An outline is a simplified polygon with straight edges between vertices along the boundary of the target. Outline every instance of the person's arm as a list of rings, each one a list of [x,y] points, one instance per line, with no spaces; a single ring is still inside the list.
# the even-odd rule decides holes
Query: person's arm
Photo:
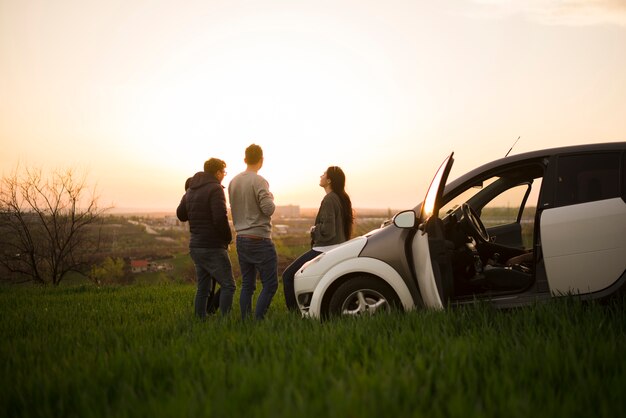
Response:
[[[508,266],[516,265],[521,264],[525,262],[532,262],[533,258],[533,253],[531,249],[529,252],[516,256],[512,257],[506,261],[505,265]]]
[[[228,221],[225,194],[223,188],[215,189],[210,197],[210,204],[212,215],[213,223],[220,236],[228,243],[232,243],[232,233]]]
[[[186,200],[186,194],[182,197],[181,201],[178,206],[176,211],[177,217],[181,222],[187,222],[188,220],[188,216]]]
[[[269,190],[269,185],[267,181],[261,177],[259,177],[259,180],[256,185],[255,189],[257,199],[261,212],[267,216],[272,216],[275,210],[274,196]]]
[[[314,243],[319,245],[327,242],[331,242],[336,236],[336,223],[337,221],[333,204],[328,198],[323,198],[318,215],[316,224],[313,229],[311,235]]]

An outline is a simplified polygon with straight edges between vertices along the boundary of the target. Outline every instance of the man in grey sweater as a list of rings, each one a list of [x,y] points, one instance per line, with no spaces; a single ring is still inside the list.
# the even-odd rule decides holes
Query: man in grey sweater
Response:
[[[258,299],[255,311],[255,319],[262,319],[267,311],[278,286],[277,267],[277,256],[274,244],[271,239],[271,217],[275,209],[273,194],[269,190],[269,184],[258,172],[263,164],[263,152],[260,146],[252,144],[245,151],[245,161],[247,165],[247,169],[233,178],[229,185],[228,190],[234,227],[237,233],[236,245],[242,277],[242,288],[240,298],[241,315],[244,319],[252,314],[252,299],[256,286],[257,271],[263,287]]]

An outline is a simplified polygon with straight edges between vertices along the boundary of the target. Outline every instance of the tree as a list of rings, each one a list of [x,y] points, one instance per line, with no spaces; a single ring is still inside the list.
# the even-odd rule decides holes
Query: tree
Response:
[[[99,208],[94,188],[89,192],[86,182],[86,176],[77,174],[74,169],[55,170],[46,178],[40,169],[25,169],[21,174],[17,167],[12,174],[3,177],[0,186],[0,265],[11,278],[47,284],[58,285],[69,272],[78,272],[88,277],[89,268],[99,247],[102,216],[109,208]]]
[[[98,283],[117,283],[125,276],[125,264],[124,259],[107,257],[98,265],[94,265],[91,269],[90,277]]]

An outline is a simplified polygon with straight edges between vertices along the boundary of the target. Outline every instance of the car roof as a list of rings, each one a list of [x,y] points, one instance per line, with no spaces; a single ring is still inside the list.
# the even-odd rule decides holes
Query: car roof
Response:
[[[537,160],[555,155],[607,151],[626,151],[626,142],[614,142],[610,143],[605,143],[589,144],[552,148],[539,150],[513,155],[498,159],[482,165],[468,172],[448,183],[445,188],[444,194],[450,190],[467,181],[479,174],[485,172],[519,162]]]

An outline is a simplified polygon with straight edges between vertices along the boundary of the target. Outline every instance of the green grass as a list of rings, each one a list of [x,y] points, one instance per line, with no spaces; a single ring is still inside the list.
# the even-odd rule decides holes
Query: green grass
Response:
[[[241,322],[236,298],[231,318],[213,317],[203,323],[192,316],[193,285],[167,285],[112,287],[0,287],[0,357],[2,361],[0,383],[0,409],[4,416],[96,417],[109,416],[385,417],[431,417],[626,416],[626,360],[626,312],[622,301],[605,305],[580,303],[570,299],[509,311],[498,311],[482,306],[437,312],[423,311],[390,314],[372,318],[346,319],[320,323],[286,313],[282,296],[279,292],[264,322]]]

